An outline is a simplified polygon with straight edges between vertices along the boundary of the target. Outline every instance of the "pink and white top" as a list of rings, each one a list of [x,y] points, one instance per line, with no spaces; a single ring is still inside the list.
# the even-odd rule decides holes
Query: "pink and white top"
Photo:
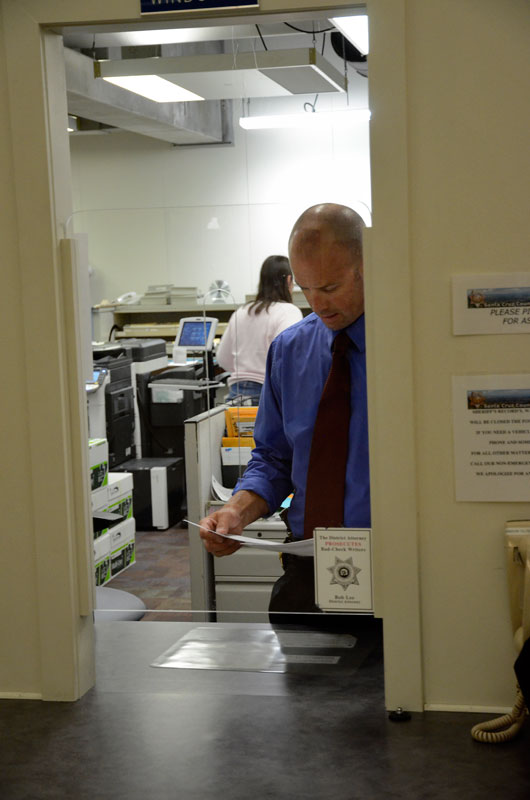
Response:
[[[248,314],[249,303],[239,308],[231,317],[217,349],[217,360],[219,365],[232,375],[227,381],[228,385],[241,381],[252,381],[263,384],[265,375],[267,351],[274,338],[285,329],[302,319],[303,315],[300,309],[292,303],[284,302],[273,302],[266,311],[264,308],[257,316],[253,310]]]

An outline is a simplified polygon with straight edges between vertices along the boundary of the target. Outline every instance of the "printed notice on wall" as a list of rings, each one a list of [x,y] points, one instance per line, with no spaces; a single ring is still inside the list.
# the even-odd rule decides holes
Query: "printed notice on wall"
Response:
[[[530,501],[530,374],[510,375],[453,376],[453,405],[456,499],[460,501]]]
[[[338,528],[316,529],[314,533],[315,591],[315,603],[324,611],[367,613],[373,613],[372,582],[371,534],[370,529]]]
[[[530,333],[530,272],[524,273],[496,274],[470,274],[453,276],[453,331],[454,335],[475,334],[497,334]]]

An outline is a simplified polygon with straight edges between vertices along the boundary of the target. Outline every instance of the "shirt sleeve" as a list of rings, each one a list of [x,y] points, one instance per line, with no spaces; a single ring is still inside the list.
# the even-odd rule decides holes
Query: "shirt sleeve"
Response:
[[[234,315],[232,315],[229,321],[226,329],[217,348],[216,354],[217,362],[226,372],[234,372],[233,345],[233,325]]]
[[[253,491],[267,502],[270,514],[274,513],[292,490],[291,472],[292,462],[292,449],[285,435],[283,426],[280,384],[276,377],[281,369],[281,350],[275,341],[271,346],[268,353],[265,379],[254,431],[255,448],[244,474],[238,482],[234,491],[243,490]]]

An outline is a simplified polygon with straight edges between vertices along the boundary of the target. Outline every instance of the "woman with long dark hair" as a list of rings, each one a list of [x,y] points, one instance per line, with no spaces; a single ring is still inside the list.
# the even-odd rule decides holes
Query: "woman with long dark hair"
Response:
[[[257,405],[264,380],[267,353],[271,342],[281,331],[302,319],[302,311],[292,303],[292,290],[293,280],[288,258],[272,254],[263,262],[260,272],[258,291],[255,300],[239,308],[231,317],[217,350],[217,360],[219,365],[232,375],[228,378],[229,391],[228,400],[239,395],[250,397],[253,405]]]

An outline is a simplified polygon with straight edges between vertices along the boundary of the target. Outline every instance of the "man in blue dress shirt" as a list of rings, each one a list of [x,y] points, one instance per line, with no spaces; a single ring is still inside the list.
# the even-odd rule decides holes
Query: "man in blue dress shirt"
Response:
[[[307,209],[295,223],[289,242],[290,263],[296,281],[314,312],[284,331],[271,344],[268,355],[267,370],[254,432],[255,446],[251,459],[229,502],[220,509],[202,520],[200,534],[207,550],[216,556],[230,555],[241,546],[212,532],[239,534],[251,522],[274,513],[290,493],[295,492],[287,515],[291,539],[301,539],[304,534],[305,489],[313,429],[321,395],[331,365],[333,341],[338,331],[345,330],[352,344],[348,351],[351,379],[351,413],[348,457],[345,482],[344,527],[370,528],[370,504],[366,382],[362,241],[363,221],[351,208],[335,204],[322,204]],[[271,611],[315,611],[312,558],[283,557],[285,573],[273,588]]]

